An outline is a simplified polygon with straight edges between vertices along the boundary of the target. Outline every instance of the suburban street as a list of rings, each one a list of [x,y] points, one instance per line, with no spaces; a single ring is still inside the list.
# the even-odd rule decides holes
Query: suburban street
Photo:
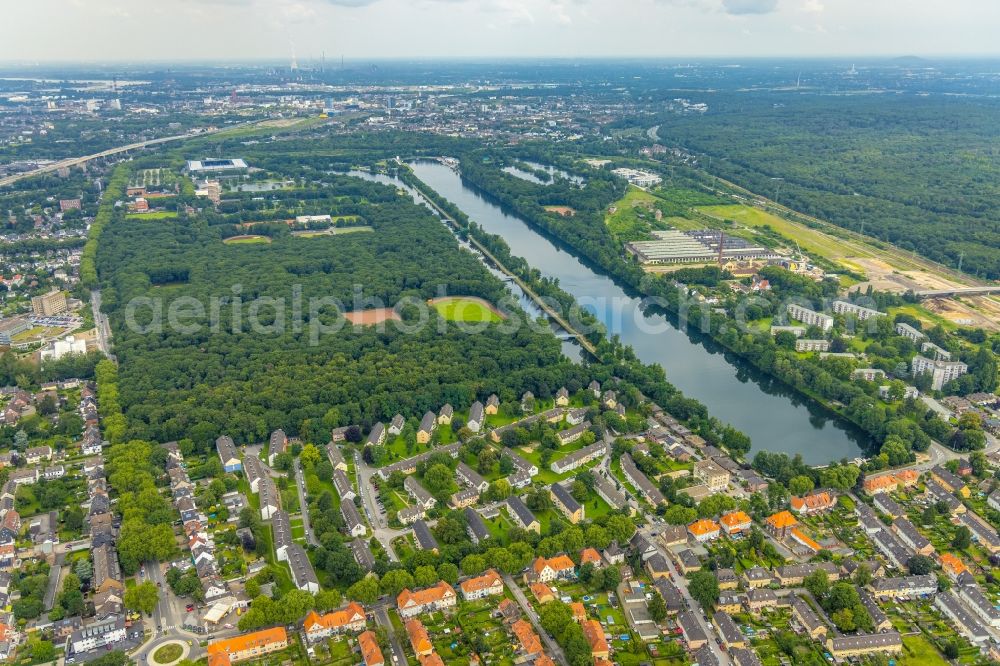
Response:
[[[295,476],[299,502],[302,520],[307,541],[310,545],[316,546],[320,545],[318,540],[315,536],[310,524],[308,507],[306,499],[304,475],[302,471],[299,459],[295,458],[293,461],[293,468]]]
[[[719,663],[724,666],[732,663],[727,653],[721,650],[716,640],[717,634],[711,622],[706,621],[701,605],[692,597],[688,588],[688,580],[676,568],[669,554],[660,544],[652,527],[646,526],[640,530],[670,563],[677,575],[672,577],[672,580],[680,591],[685,601],[686,606],[691,610],[708,639],[707,645],[709,646]]]
[[[385,602],[381,602],[375,607],[373,611],[377,623],[386,629],[392,653],[392,664],[403,665],[407,664],[407,660],[404,652],[399,642],[395,629],[392,624],[387,611]]]
[[[387,521],[378,508],[370,481],[375,472],[363,459],[359,453],[355,450],[354,459],[358,491],[362,499],[362,504],[366,513],[375,538],[382,544],[391,562],[399,562],[398,557],[392,547],[392,540],[407,532],[403,530],[396,530],[388,527]]]
[[[503,573],[504,582],[544,643],[546,647],[546,652],[555,661],[563,666],[568,666],[568,662],[561,648],[541,625],[539,617],[531,604],[513,578],[509,574]]]
[[[110,351],[111,332],[107,316],[101,312],[101,307],[102,299],[100,290],[96,289],[91,291],[91,302],[93,317],[95,324],[96,341],[99,350],[114,361],[116,360]]]

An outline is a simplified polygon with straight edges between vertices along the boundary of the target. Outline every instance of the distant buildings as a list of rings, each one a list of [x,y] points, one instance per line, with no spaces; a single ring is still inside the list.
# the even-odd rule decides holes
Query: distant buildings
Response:
[[[45,294],[32,297],[31,304],[33,312],[36,316],[43,317],[48,317],[60,314],[67,311],[68,307],[65,292],[58,290],[53,290]]]

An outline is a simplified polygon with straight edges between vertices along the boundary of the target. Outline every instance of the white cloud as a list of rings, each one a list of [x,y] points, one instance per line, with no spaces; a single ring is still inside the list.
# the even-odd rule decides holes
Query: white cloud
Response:
[[[778,4],[778,0],[722,0],[723,7],[727,13],[737,15],[758,15],[771,13],[777,9]]]

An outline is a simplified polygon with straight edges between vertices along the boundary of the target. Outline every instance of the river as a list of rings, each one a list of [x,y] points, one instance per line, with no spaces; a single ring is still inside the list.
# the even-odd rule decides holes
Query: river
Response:
[[[869,440],[863,432],[769,376],[758,371],[710,340],[687,335],[666,315],[643,312],[638,300],[604,274],[600,274],[557,243],[461,181],[460,176],[443,164],[420,162],[410,165],[421,180],[457,206],[486,231],[503,236],[514,255],[521,256],[545,275],[559,280],[559,284],[599,318],[611,334],[616,335],[645,362],[662,365],[669,381],[690,397],[704,403],[712,415],[751,436],[754,451],[763,450],[802,455],[806,463],[819,464],[860,455]]]

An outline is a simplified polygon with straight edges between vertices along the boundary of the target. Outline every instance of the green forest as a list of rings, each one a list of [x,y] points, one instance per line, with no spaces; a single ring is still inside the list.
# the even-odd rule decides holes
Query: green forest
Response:
[[[698,116],[670,114],[662,115],[658,132],[661,142],[696,153],[709,171],[802,212],[881,239],[944,264],[962,269],[981,278],[1000,278],[1000,224],[995,205],[1000,193],[1000,136],[997,132],[997,101],[985,99],[972,101],[935,97],[891,96],[825,96],[760,93],[753,96],[720,92],[709,101],[712,112]]]
[[[97,260],[121,369],[121,404],[128,421],[128,438],[166,440],[189,437],[203,444],[225,431],[241,442],[258,441],[278,427],[315,441],[327,441],[329,428],[355,423],[366,426],[399,413],[417,415],[448,402],[462,406],[491,393],[550,392],[583,370],[562,357],[557,338],[523,325],[513,336],[492,325],[473,335],[435,320],[415,333],[401,333],[390,323],[383,329],[345,326],[338,334],[321,336],[318,345],[310,344],[309,325],[296,332],[289,321],[283,332],[255,333],[247,325],[236,331],[228,315],[214,332],[207,326],[209,313],[189,321],[206,325],[190,334],[164,326],[160,333],[135,332],[125,325],[129,302],[137,298],[162,299],[164,314],[180,297],[192,297],[208,306],[212,298],[235,298],[235,284],[244,303],[260,297],[286,300],[290,311],[295,286],[300,287],[305,312],[312,297],[333,297],[353,310],[356,292],[365,307],[371,299],[392,306],[405,297],[423,300],[437,295],[442,286],[447,293],[479,296],[496,303],[506,292],[472,255],[459,249],[451,234],[430,213],[381,185],[338,176],[329,187],[353,196],[375,233],[301,239],[279,231],[268,245],[223,245],[228,225],[210,225],[200,217],[176,223],[114,219],[101,238]],[[135,311],[136,322],[150,324],[153,309],[144,306]],[[328,306],[316,311],[324,322],[331,325],[339,316]],[[261,321],[272,324],[273,308],[261,308]]]

